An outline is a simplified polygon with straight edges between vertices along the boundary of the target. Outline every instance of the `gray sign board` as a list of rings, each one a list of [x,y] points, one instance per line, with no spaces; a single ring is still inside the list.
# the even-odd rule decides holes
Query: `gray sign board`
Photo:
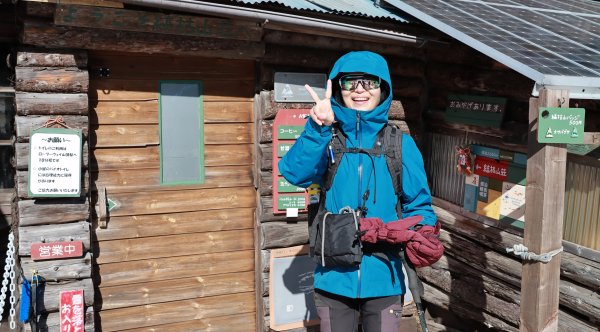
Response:
[[[276,72],[274,78],[275,102],[315,102],[303,85],[307,84],[318,94],[320,98],[324,98],[327,79],[326,74],[318,73],[302,73],[280,72]]]

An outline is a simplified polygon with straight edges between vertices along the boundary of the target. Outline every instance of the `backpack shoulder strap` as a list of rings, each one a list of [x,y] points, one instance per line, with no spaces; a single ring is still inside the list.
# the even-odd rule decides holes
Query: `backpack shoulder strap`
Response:
[[[322,191],[327,191],[330,189],[341,160],[343,156],[346,151],[346,139],[345,135],[338,126],[334,124],[333,129],[333,135],[332,139],[328,148],[329,149],[328,154],[330,154],[328,159],[328,168],[323,178],[323,186]]]
[[[395,192],[398,198],[398,202],[396,208],[398,218],[402,218],[402,196],[403,192],[402,187],[402,131],[394,125],[388,124],[384,129],[383,137],[384,153],[389,172],[391,176]]]

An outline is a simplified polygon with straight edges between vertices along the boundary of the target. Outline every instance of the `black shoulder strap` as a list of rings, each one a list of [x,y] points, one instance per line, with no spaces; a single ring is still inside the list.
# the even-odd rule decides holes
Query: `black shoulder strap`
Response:
[[[385,152],[385,158],[392,180],[398,200],[396,208],[398,218],[402,218],[402,196],[403,192],[402,181],[402,137],[403,133],[400,129],[393,125],[388,124],[384,129],[383,141]]]
[[[346,148],[346,138],[344,133],[334,123],[333,130],[333,136],[328,149],[329,158],[328,163],[328,168],[323,178],[323,186],[322,191],[328,191],[331,187],[334,178],[340,163],[342,157],[345,152]]]

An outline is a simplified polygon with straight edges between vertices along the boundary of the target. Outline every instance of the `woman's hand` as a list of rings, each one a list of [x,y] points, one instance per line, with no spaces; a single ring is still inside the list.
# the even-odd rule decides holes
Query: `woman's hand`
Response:
[[[305,86],[306,89],[316,103],[311,109],[309,113],[312,120],[320,126],[324,125],[329,126],[333,123],[335,119],[330,100],[332,93],[332,84],[331,80],[327,80],[327,87],[324,99],[320,99],[316,92],[307,84]]]

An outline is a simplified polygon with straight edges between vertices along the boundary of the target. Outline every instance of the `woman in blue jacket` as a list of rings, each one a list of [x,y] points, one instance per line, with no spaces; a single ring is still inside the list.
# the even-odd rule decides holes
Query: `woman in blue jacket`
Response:
[[[365,50],[346,54],[336,61],[330,73],[325,98],[321,100],[309,85],[305,86],[317,104],[310,110],[310,117],[302,134],[278,165],[282,175],[292,184],[306,188],[313,183],[320,183],[328,167],[328,147],[332,139],[332,129],[334,122],[346,137],[346,146],[367,149],[372,148],[379,132],[388,123],[388,114],[392,99],[392,86],[387,62],[379,55]],[[364,332],[397,332],[402,310],[401,296],[406,292],[401,260],[397,257],[386,263],[381,258],[365,253],[359,266],[341,267],[317,266],[314,275],[315,301],[320,319],[322,332],[343,332],[356,331],[360,313]],[[413,139],[408,135],[402,135],[402,216],[397,215],[396,206],[398,201],[384,155],[372,159],[362,153],[344,153],[330,188],[325,194],[325,208],[329,211],[338,211],[346,206],[359,207],[363,205],[363,194],[368,190],[372,193],[365,203],[369,217],[378,217],[385,223],[412,216],[419,215],[423,217],[421,224],[434,226],[437,220],[431,206],[431,197],[426,178],[422,157]]]

